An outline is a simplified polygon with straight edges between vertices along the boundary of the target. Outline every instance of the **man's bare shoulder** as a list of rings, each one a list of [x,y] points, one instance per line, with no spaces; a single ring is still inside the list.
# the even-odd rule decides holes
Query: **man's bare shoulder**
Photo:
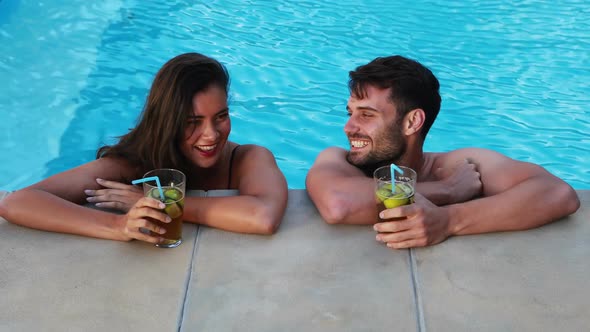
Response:
[[[347,159],[346,161],[347,150],[339,147],[330,147],[321,151],[316,158],[312,167],[311,168],[328,164],[348,164]]]
[[[472,147],[468,147],[445,152],[425,153],[425,163],[430,163],[433,169],[444,167],[448,167],[459,162],[467,161],[477,165],[485,163],[492,163],[510,160],[510,158],[498,152],[489,149]]]
[[[362,175],[362,171],[347,161],[347,155],[348,151],[339,147],[329,147],[320,152],[317,157],[308,174],[311,173],[312,175],[319,172],[328,172],[334,175],[339,174],[339,175],[348,176],[354,175],[355,176]]]
[[[347,150],[344,149],[340,147],[328,147],[319,153],[318,158],[332,159],[345,160],[346,158]]]

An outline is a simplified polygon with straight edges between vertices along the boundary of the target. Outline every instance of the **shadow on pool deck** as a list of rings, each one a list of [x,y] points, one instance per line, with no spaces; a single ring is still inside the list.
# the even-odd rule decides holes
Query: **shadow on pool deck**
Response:
[[[101,240],[39,231],[13,225],[0,218],[0,331],[42,330],[221,331],[430,331],[583,331],[590,327],[590,289],[586,286],[590,268],[590,224],[590,191],[577,191],[583,204],[576,215],[534,230],[456,237],[432,247],[393,251],[376,242],[371,228],[364,226],[331,226],[324,223],[304,190],[290,190],[288,210],[278,233],[272,236],[235,234],[192,224],[184,224],[184,243],[177,249],[160,249],[144,243]],[[232,191],[191,192],[195,195],[228,195]]]

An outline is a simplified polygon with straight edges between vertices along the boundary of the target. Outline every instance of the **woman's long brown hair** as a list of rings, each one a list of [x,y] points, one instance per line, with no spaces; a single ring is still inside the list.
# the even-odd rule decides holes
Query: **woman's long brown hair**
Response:
[[[223,88],[227,94],[229,87],[229,76],[225,67],[216,60],[198,53],[186,53],[175,57],[167,62],[156,74],[143,110],[139,118],[137,126],[128,133],[120,137],[118,143],[114,145],[101,147],[97,152],[97,158],[108,157],[118,157],[126,160],[142,174],[150,170],[158,168],[176,168],[189,175],[190,162],[185,158],[180,149],[180,143],[185,139],[184,135],[188,117],[192,114],[192,99],[195,94],[203,91],[213,85]]]

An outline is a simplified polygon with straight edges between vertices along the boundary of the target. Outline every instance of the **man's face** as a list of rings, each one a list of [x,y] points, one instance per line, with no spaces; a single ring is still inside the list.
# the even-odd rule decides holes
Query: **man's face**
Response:
[[[347,157],[348,162],[358,167],[367,173],[382,165],[397,161],[405,153],[406,143],[402,133],[401,122],[397,117],[397,110],[389,98],[390,89],[379,89],[369,85],[366,90],[367,94],[366,98],[359,100],[357,96],[351,95],[347,107],[349,118],[344,128],[350,144],[350,150]]]

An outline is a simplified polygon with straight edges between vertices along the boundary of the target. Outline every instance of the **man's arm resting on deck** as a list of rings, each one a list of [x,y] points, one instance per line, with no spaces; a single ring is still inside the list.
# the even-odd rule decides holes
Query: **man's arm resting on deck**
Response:
[[[433,245],[445,240],[449,236],[520,230],[535,228],[567,216],[575,212],[580,205],[576,192],[566,183],[548,172],[540,166],[529,163],[516,161],[492,151],[480,149],[464,149],[448,154],[447,160],[467,157],[471,155],[480,172],[483,186],[483,197],[465,202],[439,207],[418,196],[417,203],[382,211],[383,220],[373,227],[379,232],[376,240],[386,242],[391,248],[406,248]],[[406,217],[403,221],[389,222],[384,219]]]
[[[450,223],[449,228],[452,235],[459,235],[503,231],[523,230],[537,227],[560,219],[576,212],[580,205],[579,199],[574,189],[562,180],[551,174],[540,166],[530,163],[517,161],[488,150],[481,150],[478,154],[478,167],[482,176],[483,192],[484,198],[449,206]]]
[[[320,153],[308,173],[306,179],[306,188],[311,199],[326,222],[332,224],[374,224],[377,220],[377,208],[375,198],[375,185],[373,179],[366,176],[357,168],[346,161],[346,150],[332,146]]]

